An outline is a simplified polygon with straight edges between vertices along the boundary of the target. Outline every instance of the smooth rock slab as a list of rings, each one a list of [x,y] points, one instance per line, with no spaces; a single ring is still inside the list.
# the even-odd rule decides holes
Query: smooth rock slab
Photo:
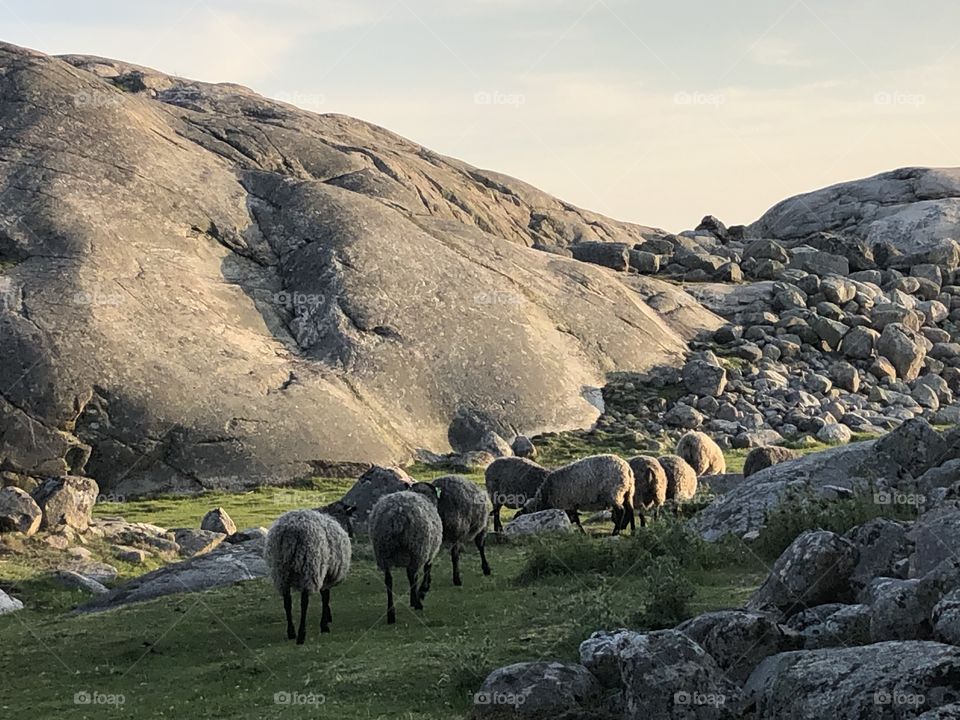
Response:
[[[767,658],[757,667],[744,688],[745,706],[753,709],[755,720],[781,720],[788,718],[835,720],[867,720],[875,718],[912,718],[926,711],[960,700],[960,648],[929,641],[882,642],[861,647],[789,652]]]
[[[573,528],[571,521],[564,511],[556,509],[550,509],[516,517],[504,527],[504,533],[516,536],[571,532]]]
[[[172,594],[201,591],[263,577],[268,573],[263,557],[263,541],[251,541],[245,543],[225,546],[207,554],[164,567],[123,584],[77,608],[77,613],[97,612]]]
[[[579,664],[556,662],[524,662],[503,667],[493,671],[486,679],[473,699],[476,712],[481,715],[496,715],[511,714],[542,717],[548,714],[591,705],[599,698],[600,684],[588,670]]]

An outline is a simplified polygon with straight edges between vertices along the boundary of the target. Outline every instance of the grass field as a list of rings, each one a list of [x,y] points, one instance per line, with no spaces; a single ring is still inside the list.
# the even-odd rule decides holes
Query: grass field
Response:
[[[590,528],[596,536],[531,540],[525,544],[491,542],[488,553],[495,574],[483,578],[475,552],[464,557],[465,587],[454,588],[446,554],[437,562],[433,587],[420,614],[399,603],[397,625],[386,626],[384,590],[367,542],[356,542],[353,573],[332,595],[333,632],[319,634],[319,601],[311,610],[306,645],[298,647],[285,639],[282,605],[265,579],[201,594],[172,596],[95,616],[70,616],[69,608],[85,599],[83,592],[57,589],[44,576],[55,564],[54,552],[28,541],[20,554],[0,556],[2,587],[24,601],[28,608],[0,619],[0,707],[5,715],[44,718],[221,718],[323,717],[344,718],[465,718],[472,710],[472,696],[490,670],[512,662],[541,659],[576,660],[578,644],[595,629],[665,625],[712,608],[739,606],[764,577],[765,563],[736,550],[685,549],[685,536],[675,523],[663,522],[632,539],[606,540],[607,524]],[[223,505],[240,526],[265,525],[288,508],[319,505],[341,495],[350,481],[317,481],[314,486],[99,505],[96,512],[169,526],[196,526],[206,509]],[[122,580],[151,568],[119,565],[93,543],[90,551],[119,567]]]

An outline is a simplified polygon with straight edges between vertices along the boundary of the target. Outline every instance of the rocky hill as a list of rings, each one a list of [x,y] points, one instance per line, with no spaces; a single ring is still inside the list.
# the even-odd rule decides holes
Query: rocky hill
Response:
[[[288,481],[345,464],[404,462],[420,447],[443,450],[454,418],[479,416],[506,435],[589,425],[599,413],[592,398],[609,371],[680,363],[690,337],[723,322],[674,285],[635,274],[618,274],[575,259],[601,242],[631,247],[664,235],[656,229],[622,223],[571,206],[519,181],[444,157],[373,125],[339,115],[317,115],[266,99],[240,86],[205,84],[98,57],[52,57],[10,45],[0,45],[0,458],[2,471],[41,478],[72,473],[96,477],[104,491],[127,495]]]

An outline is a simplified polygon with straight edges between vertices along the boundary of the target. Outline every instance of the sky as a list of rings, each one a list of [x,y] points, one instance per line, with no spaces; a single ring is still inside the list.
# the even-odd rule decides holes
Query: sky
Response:
[[[571,203],[618,218],[677,231],[692,228],[709,212],[729,224],[752,222],[777,201],[798,193],[904,166],[960,166],[957,131],[960,114],[960,4],[952,0],[607,0],[221,0],[109,1],[0,0],[0,39],[49,53],[85,53],[120,59],[198,80],[237,83],[312,111],[345,113],[378,124],[441,153],[520,178]]]

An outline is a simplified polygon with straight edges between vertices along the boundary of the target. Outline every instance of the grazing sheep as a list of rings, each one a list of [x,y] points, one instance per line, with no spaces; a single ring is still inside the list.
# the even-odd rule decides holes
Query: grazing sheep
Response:
[[[658,514],[666,499],[667,485],[667,476],[663,468],[656,458],[649,456],[641,455],[631,458],[628,462],[634,474],[635,482],[634,504],[636,508],[640,508],[644,510],[653,510],[655,514]],[[645,525],[644,513],[640,512],[641,525]]]
[[[486,529],[489,513],[487,497],[483,489],[463,476],[449,475],[434,480],[432,484],[440,491],[437,508],[441,519],[443,531],[443,542],[450,545],[453,571],[453,585],[462,586],[459,563],[462,550],[465,542],[474,541],[481,559],[481,567],[484,575],[491,575],[491,570],[485,554]]]
[[[788,448],[777,446],[764,446],[753,448],[746,457],[743,472],[745,478],[759,471],[780,463],[800,457],[799,453]]]
[[[521,457],[498,458],[486,468],[485,475],[485,486],[493,507],[492,512],[495,532],[502,532],[503,528],[499,512],[503,506],[512,509],[519,509],[532,498],[549,473],[547,469],[528,459]]]
[[[611,509],[614,523],[613,535],[617,535],[629,523],[632,531],[636,529],[633,503],[634,491],[634,476],[629,464],[618,456],[606,454],[587,457],[569,464],[549,473],[535,495],[518,514],[522,514],[554,508],[566,511],[571,520],[585,533],[579,515],[579,510],[594,510]]]
[[[721,449],[707,434],[697,431],[691,431],[682,436],[677,445],[676,454],[684,459],[694,470],[698,476],[708,474],[724,474],[726,470],[726,463]]]
[[[410,606],[418,610],[424,609],[422,602],[430,588],[432,563],[440,549],[443,538],[443,526],[437,509],[438,501],[436,488],[428,483],[415,483],[410,490],[385,495],[378,500],[370,513],[368,525],[377,565],[384,574],[388,605],[387,617],[389,625],[396,622],[393,593],[391,567],[402,567],[406,569],[410,590]],[[417,578],[422,571],[422,580],[418,589]]]
[[[696,493],[698,484],[697,475],[694,469],[682,458],[676,455],[667,455],[659,457],[658,461],[665,472],[667,479],[666,500],[684,501],[692,499]]]
[[[273,583],[282,596],[287,624],[287,636],[298,644],[304,644],[306,631],[306,618],[310,594],[319,591],[322,599],[321,632],[328,632],[332,617],[330,609],[330,588],[343,582],[350,569],[352,527],[350,518],[355,508],[341,502],[337,502],[323,508],[291,511],[284,514],[276,521],[267,534],[264,555]],[[300,591],[300,620],[299,629],[295,634],[292,616],[292,588]]]

